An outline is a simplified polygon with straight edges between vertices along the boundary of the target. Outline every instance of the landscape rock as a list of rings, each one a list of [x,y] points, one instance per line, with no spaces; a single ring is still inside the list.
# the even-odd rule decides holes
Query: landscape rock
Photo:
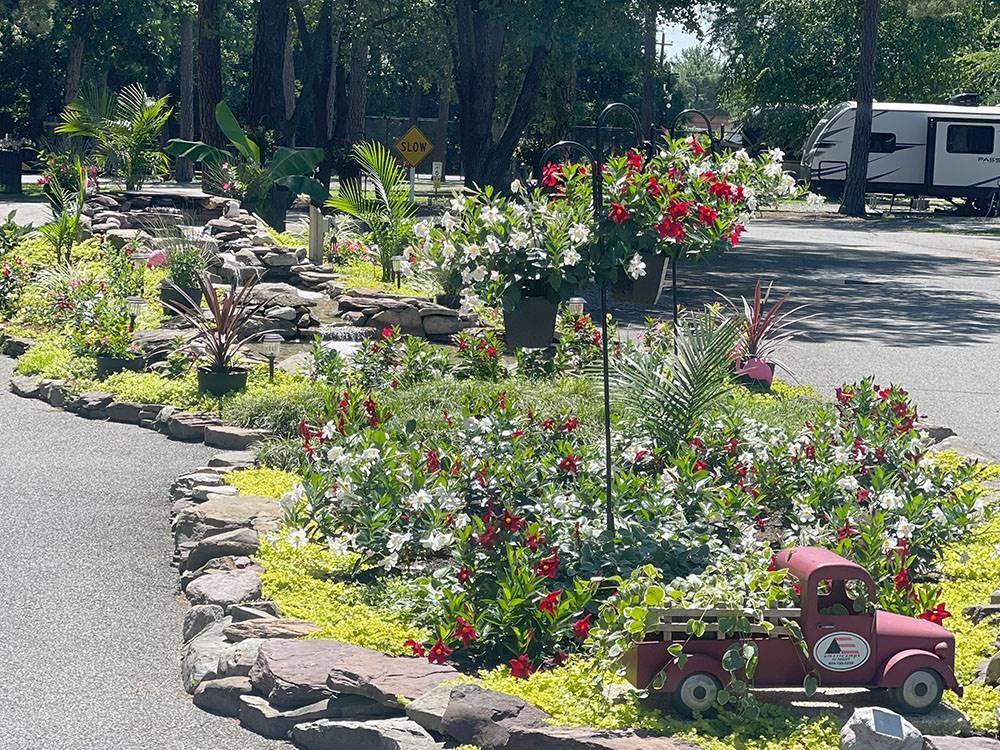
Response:
[[[138,424],[143,407],[143,405],[135,402],[126,402],[112,402],[106,408],[108,419],[112,421],[130,424]]]
[[[601,730],[582,727],[573,727],[551,726],[534,728],[530,727],[515,726],[510,729],[510,738],[503,750],[698,750],[699,746],[690,741],[650,735],[644,732]]]
[[[978,461],[982,463],[992,463],[996,460],[984,452],[978,445],[971,441],[960,438],[955,436],[945,438],[932,447],[929,452],[935,453],[947,450],[952,450],[964,457],[974,461]]]
[[[229,555],[236,556],[253,555],[259,547],[259,534],[251,528],[239,528],[210,536],[198,542],[189,552],[181,570],[196,570],[212,559]]]
[[[168,434],[175,439],[188,442],[202,442],[204,438],[205,428],[209,426],[220,425],[221,421],[217,418],[209,414],[185,412],[175,412],[168,417],[166,424]]]
[[[276,617],[280,616],[276,604],[272,601],[262,601],[260,602],[255,602],[249,605],[235,605],[231,608],[230,613],[234,622],[240,622],[252,619]]]
[[[924,735],[924,750],[1000,750],[1000,740],[982,737],[928,736]]]
[[[429,315],[421,318],[421,322],[425,336],[448,336],[456,334],[466,326],[460,318],[456,316]]]
[[[327,686],[327,679],[332,669],[346,659],[366,650],[353,645],[331,640],[300,640],[270,639],[261,646],[258,658],[249,674],[256,693],[264,697],[273,705],[280,708],[296,708],[329,698],[333,691]]]
[[[429,731],[442,735],[442,719],[450,701],[451,693],[454,686],[446,684],[442,684],[418,697],[406,704],[405,711],[408,717]]]
[[[0,353],[16,358],[22,356],[35,343],[32,339],[4,334],[0,338]]]
[[[256,458],[253,451],[229,451],[217,454],[207,461],[210,467],[222,469],[239,469],[251,467],[256,465]]]
[[[202,633],[214,624],[222,621],[225,613],[222,607],[214,604],[192,605],[185,613],[182,628],[182,636],[185,643]]]
[[[864,707],[856,709],[840,732],[840,750],[922,750],[924,743],[922,734],[905,718],[886,709],[878,708]],[[876,733],[874,713],[876,711],[898,717],[901,723],[903,738],[891,737],[881,733]]]
[[[267,639],[287,639],[300,638],[316,632],[320,629],[317,625],[303,620],[292,618],[268,618],[251,619],[232,623],[225,629],[225,635],[230,641],[237,642],[250,638]]]
[[[432,664],[422,659],[407,657],[393,657],[367,649],[357,649],[331,667],[326,685],[334,692],[363,695],[386,705],[403,708],[398,699],[412,700],[435,688],[447,680],[454,680],[460,674],[450,666]]]
[[[274,739],[285,739],[295,725],[327,718],[383,718],[396,714],[392,710],[361,696],[349,695],[336,695],[299,708],[284,709],[273,706],[264,699],[255,695],[242,697],[239,717],[242,726],[263,736]]]
[[[204,441],[206,445],[234,451],[243,451],[268,437],[270,433],[266,430],[223,425],[209,425],[204,428]]]
[[[231,677],[238,676],[247,677],[258,656],[260,647],[263,642],[261,639],[246,639],[230,646],[224,654],[220,655],[215,673],[216,677]]]
[[[244,527],[253,529],[258,532],[278,530],[282,520],[281,507],[275,499],[246,495],[229,496],[219,495],[209,495],[208,500],[180,512],[174,522],[174,536],[176,546],[188,542],[197,542],[210,536]]]
[[[192,499],[199,502],[203,502],[208,500],[210,496],[236,496],[240,493],[236,487],[223,484],[206,486],[200,485],[191,487],[187,495]]]
[[[252,688],[248,677],[234,676],[201,681],[193,695],[193,703],[200,708],[216,715],[231,717],[238,717],[241,705],[240,696],[251,694]]]
[[[209,675],[214,675],[218,665],[219,659],[232,645],[225,641],[222,630],[225,621],[220,621],[211,626],[185,644],[182,651],[181,668],[183,685],[186,691],[193,694],[199,684]]]
[[[187,587],[185,592],[190,601],[195,604],[217,604],[225,609],[234,604],[261,598],[261,580],[258,572],[247,570],[236,570],[227,572],[204,575],[191,582]]]
[[[521,698],[473,685],[457,685],[452,688],[448,704],[440,723],[440,731],[461,743],[473,744],[486,750],[505,747],[511,736],[511,729],[515,727],[536,728],[547,726],[548,714]]]
[[[37,376],[15,376],[10,378],[10,387],[12,392],[17,395],[24,398],[38,398],[42,387],[42,379]]]
[[[307,750],[336,750],[340,748],[355,750],[436,750],[443,747],[418,725],[403,717],[368,721],[357,721],[324,719],[299,725],[293,728],[290,735],[296,745]]]

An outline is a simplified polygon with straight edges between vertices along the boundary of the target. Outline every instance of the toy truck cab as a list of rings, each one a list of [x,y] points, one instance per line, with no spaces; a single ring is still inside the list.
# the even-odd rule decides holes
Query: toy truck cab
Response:
[[[828,550],[814,547],[797,547],[781,551],[776,557],[777,567],[786,568],[798,583],[801,607],[775,610],[766,616],[775,623],[784,618],[797,621],[808,650],[807,658],[786,628],[780,626],[750,634],[758,649],[758,665],[753,683],[759,687],[792,687],[801,685],[806,674],[812,671],[818,676],[820,686],[886,688],[893,703],[903,713],[925,713],[939,704],[945,687],[962,694],[954,674],[955,636],[938,624],[875,609],[875,585],[866,569]],[[718,619],[728,614],[721,610],[658,610],[655,628],[624,657],[629,679],[638,687],[648,688],[662,671],[662,692],[672,693],[674,705],[684,714],[708,710],[715,704],[718,691],[731,678],[721,665],[722,655],[737,639],[719,638]],[[682,670],[665,650],[671,643],[681,643],[687,659]],[[706,623],[705,634],[696,638],[686,633],[686,622],[693,617]]]

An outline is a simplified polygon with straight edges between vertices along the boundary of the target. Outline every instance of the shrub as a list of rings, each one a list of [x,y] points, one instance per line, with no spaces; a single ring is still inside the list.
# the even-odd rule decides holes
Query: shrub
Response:
[[[66,346],[54,340],[43,340],[30,347],[18,360],[15,370],[16,374],[29,375],[37,375],[45,378],[69,380],[92,378],[95,371],[95,363],[92,358],[79,356]]]
[[[458,349],[460,363],[456,373],[462,377],[496,382],[507,376],[507,372],[503,362],[499,343],[495,333],[490,330],[478,335],[473,335],[463,332],[456,335],[455,340]]]
[[[328,389],[312,382],[299,379],[285,373],[276,372],[274,385],[266,383],[266,377],[262,377],[245,391],[232,395],[225,403],[222,413],[226,422],[244,427],[268,429],[276,434],[286,436],[294,435],[300,422],[322,412],[325,407],[325,399]]]
[[[443,376],[448,367],[448,359],[441,350],[421,338],[401,334],[397,326],[382,328],[382,340],[369,342],[356,352],[351,362],[353,380],[366,390],[383,390],[427,381]]]
[[[260,465],[293,473],[301,473],[305,468],[307,459],[303,450],[301,440],[294,438],[273,438],[254,445],[255,458]]]

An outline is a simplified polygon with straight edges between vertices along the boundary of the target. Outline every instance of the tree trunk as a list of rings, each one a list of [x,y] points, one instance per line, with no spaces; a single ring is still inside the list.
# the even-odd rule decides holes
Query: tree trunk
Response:
[[[859,0],[860,20],[860,49],[857,88],[857,104],[853,134],[851,158],[848,168],[840,213],[857,217],[865,217],[865,193],[869,156],[874,90],[874,80],[880,7],[880,0]]]
[[[295,107],[295,77],[294,54],[293,44],[290,36],[285,43],[283,53],[282,83],[283,99],[284,106],[283,110],[285,123],[293,118]]]
[[[64,95],[64,103],[68,104],[74,101],[78,96],[80,89],[85,46],[85,39],[82,20],[77,13],[72,23],[72,35],[69,43]]]
[[[475,0],[453,0],[455,26],[450,41],[457,84],[456,89],[460,107],[459,134],[466,185],[491,186],[506,190],[509,180],[513,152],[529,120],[541,86],[543,72],[549,55],[551,43],[548,36],[555,13],[548,16],[549,28],[537,30],[545,33],[546,41],[535,45],[522,75],[520,88],[512,110],[499,137],[494,138],[493,129],[497,104],[496,97],[500,67],[507,30],[502,19],[491,9]]]
[[[180,95],[179,120],[180,126],[179,137],[184,140],[194,140],[194,40],[194,17],[184,11],[180,21]],[[192,162],[187,159],[177,159],[175,166],[175,175],[178,182],[189,182],[193,179],[194,171]]]
[[[652,124],[655,120],[656,84],[656,46],[657,14],[655,8],[650,5],[647,9],[645,15],[644,38],[644,56],[642,97],[640,117],[643,138],[652,132]]]
[[[221,9],[220,0],[198,0],[199,96],[199,113],[201,140],[211,145],[220,146],[224,145],[224,138],[215,121],[215,110],[222,97],[222,66],[220,33],[221,23]]]
[[[443,75],[438,84],[438,102],[437,121],[435,125],[433,139],[433,150],[431,156],[432,161],[440,161],[443,166],[443,175],[447,174],[448,123],[453,85],[450,67]]]
[[[369,61],[369,45],[367,39],[363,37],[356,37],[353,44],[349,77],[349,98],[346,134],[347,139],[352,142],[363,140],[365,136],[365,123],[367,104],[367,81]]]
[[[258,0],[255,37],[252,56],[247,119],[250,125],[263,127],[277,131],[284,123],[283,73],[284,55],[289,19],[289,0]]]

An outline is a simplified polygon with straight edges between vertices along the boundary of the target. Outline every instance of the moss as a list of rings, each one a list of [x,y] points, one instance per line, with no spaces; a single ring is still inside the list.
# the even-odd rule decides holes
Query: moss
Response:
[[[488,688],[520,696],[548,712],[555,723],[615,729],[640,728],[658,734],[693,740],[705,750],[786,750],[790,748],[808,748],[812,750],[835,750],[838,746],[838,726],[830,715],[804,721],[779,706],[763,704],[759,718],[747,721],[724,713],[711,720],[684,721],[667,712],[641,701],[631,692],[613,703],[604,694],[599,683],[595,684],[596,664],[585,658],[572,658],[565,666],[555,670],[536,673],[526,680],[512,678],[509,669],[501,668],[481,673],[476,681]],[[605,674],[605,683],[619,679]]]
[[[241,494],[277,498],[290,491],[295,484],[300,481],[300,477],[293,473],[271,468],[261,467],[236,470],[223,473],[223,480],[228,484],[237,488]]]
[[[263,544],[256,556],[267,571],[262,575],[264,596],[274,600],[286,615],[303,619],[317,624],[321,630],[309,637],[335,639],[395,655],[407,654],[410,650],[403,644],[410,638],[423,642],[428,636],[427,631],[406,624],[407,616],[403,613],[367,603],[371,593],[366,586],[335,578],[349,575],[358,560],[354,555],[340,556],[317,544],[296,548],[283,541]]]

